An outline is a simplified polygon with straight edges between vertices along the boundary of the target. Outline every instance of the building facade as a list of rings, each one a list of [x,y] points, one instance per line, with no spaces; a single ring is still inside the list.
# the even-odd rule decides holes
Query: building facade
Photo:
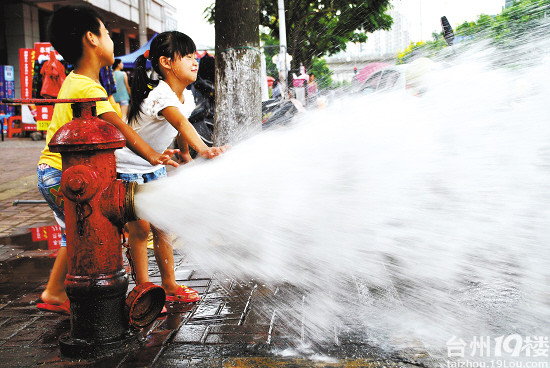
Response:
[[[15,74],[15,96],[20,98],[19,61],[19,48],[33,48],[35,42],[48,42],[48,32],[47,28],[49,19],[56,8],[71,4],[87,4],[95,8],[104,18],[114,43],[114,55],[124,55],[139,48],[139,17],[138,0],[74,0],[56,1],[34,0],[3,0],[0,4],[0,65],[13,65]],[[146,0],[146,16],[148,39],[156,33],[177,29],[176,9],[162,0]]]

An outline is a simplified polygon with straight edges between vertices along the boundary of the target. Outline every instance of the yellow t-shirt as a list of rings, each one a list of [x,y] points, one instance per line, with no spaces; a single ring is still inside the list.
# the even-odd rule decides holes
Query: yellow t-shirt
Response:
[[[91,98],[102,97],[108,97],[105,89],[98,83],[86,76],[71,72],[64,81],[61,87],[57,99]],[[51,122],[48,128],[46,138],[46,145],[39,160],[39,164],[47,164],[59,170],[62,170],[62,162],[60,154],[51,152],[48,145],[54,134],[65,124],[73,120],[73,113],[70,103],[60,103],[55,105]],[[112,106],[109,101],[99,101],[95,103],[98,116],[104,113],[114,111]]]

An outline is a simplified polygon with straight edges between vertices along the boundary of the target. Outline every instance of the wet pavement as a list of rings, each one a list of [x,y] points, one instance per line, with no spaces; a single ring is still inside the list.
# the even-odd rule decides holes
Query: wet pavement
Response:
[[[0,142],[0,167],[3,171],[0,181],[0,367],[250,367],[401,367],[430,366],[430,358],[420,350],[390,355],[371,347],[359,336],[338,336],[324,345],[314,346],[315,355],[295,353],[301,337],[292,334],[297,328],[287,328],[267,306],[270,302],[280,306],[285,297],[255,281],[222,279],[201,270],[199,266],[188,262],[183,252],[175,250],[176,280],[197,290],[201,296],[200,302],[184,305],[167,305],[168,313],[141,330],[141,346],[137,349],[101,359],[75,361],[60,356],[58,342],[59,337],[70,332],[69,316],[40,311],[36,307],[54,261],[56,249],[48,249],[47,241],[33,241],[30,228],[55,224],[51,210],[44,203],[12,206],[13,200],[42,200],[36,187],[35,166],[44,143],[21,139]],[[152,282],[160,284],[160,277],[151,251],[149,267]],[[287,315],[286,322],[300,324],[300,318]],[[131,282],[129,290],[136,286]]]

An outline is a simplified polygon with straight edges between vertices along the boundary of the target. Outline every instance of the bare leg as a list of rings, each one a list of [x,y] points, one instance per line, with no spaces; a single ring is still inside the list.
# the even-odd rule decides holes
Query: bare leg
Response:
[[[135,273],[136,275],[136,283],[141,284],[149,281],[148,268],[147,239],[150,228],[150,226],[148,222],[144,220],[138,220],[127,224],[129,233],[128,239],[128,243]]]
[[[163,232],[153,226],[150,226],[153,232],[154,250],[155,256],[161,276],[162,282],[162,286],[165,290],[167,294],[174,294],[179,289],[180,285],[175,281],[174,260],[173,249],[169,237]]]
[[[67,272],[67,251],[66,247],[61,247],[59,250],[47,284],[46,289],[42,292],[41,297],[42,301],[49,304],[59,305],[65,302],[68,298],[64,287],[64,283]]]

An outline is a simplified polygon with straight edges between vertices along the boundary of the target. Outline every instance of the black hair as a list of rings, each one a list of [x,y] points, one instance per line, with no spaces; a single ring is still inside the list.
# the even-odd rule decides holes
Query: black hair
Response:
[[[158,34],[152,41],[149,52],[149,58],[154,72],[158,74],[163,79],[159,63],[159,57],[164,56],[173,59],[178,56],[181,57],[196,52],[196,47],[193,41],[189,36],[177,31],[169,31]],[[135,68],[131,86],[131,96],[128,117],[128,123],[131,124],[138,118],[141,113],[141,104],[148,95],[152,88],[156,87],[160,81],[149,78],[147,74],[146,65],[147,60],[144,55],[140,55],[135,62]]]
[[[112,69],[115,70],[122,61],[120,60],[122,59],[115,59],[113,65],[112,64]]]
[[[206,55],[200,59],[198,71],[198,77],[199,77],[208,81],[212,83],[214,83],[215,73],[215,60],[212,56],[208,55]]]
[[[63,57],[68,62],[76,65],[83,55],[83,38],[88,31],[100,36],[100,29],[101,25],[100,21],[104,23],[103,19],[96,10],[88,6],[82,5],[68,5],[62,7],[55,11],[49,22],[49,27],[50,40],[53,46]]]

